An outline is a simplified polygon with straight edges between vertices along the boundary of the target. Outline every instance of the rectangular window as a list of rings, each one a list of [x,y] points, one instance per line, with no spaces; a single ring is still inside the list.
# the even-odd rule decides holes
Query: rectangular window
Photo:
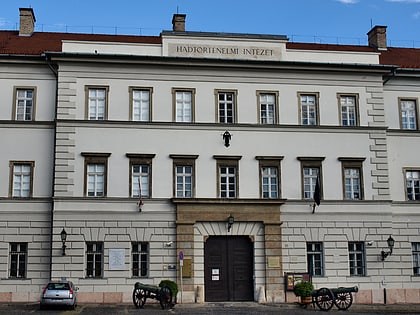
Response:
[[[149,196],[149,171],[150,169],[148,164],[132,164],[131,168],[132,178],[132,197],[138,197],[141,195],[142,198],[148,198]]]
[[[14,119],[20,121],[30,121],[34,120],[35,99],[35,95],[36,89],[33,87],[29,88],[15,88],[15,97],[14,108],[15,106],[14,115]]]
[[[28,243],[10,243],[9,260],[9,264],[10,268],[9,273],[9,278],[26,278],[27,267],[27,263]]]
[[[32,197],[33,178],[33,174],[34,162],[23,162],[11,161],[10,163],[11,173],[10,196],[14,198],[28,198]]]
[[[339,159],[342,163],[343,185],[343,194],[345,200],[361,200],[364,198],[363,187],[362,164],[365,158],[340,158]]]
[[[312,276],[323,276],[324,272],[323,261],[323,246],[321,242],[311,242],[307,243],[307,259],[308,273]]]
[[[303,188],[304,186],[303,193],[303,198],[306,199],[313,199],[313,195],[314,196],[317,179],[320,172],[318,167],[304,167],[303,170]]]
[[[218,123],[226,123],[231,124],[236,122],[236,91],[216,91],[217,101]]]
[[[262,167],[261,169],[262,187],[262,198],[269,199],[273,199],[278,198],[279,194],[278,193],[278,168],[276,167]]]
[[[107,119],[107,105],[108,87],[86,87],[87,91],[87,120],[103,120]]]
[[[174,99],[174,120],[177,122],[194,122],[194,99],[195,91],[194,89],[188,90],[182,90],[173,88],[172,91]]]
[[[236,180],[237,172],[236,167],[232,166],[220,166],[219,170],[220,174],[220,197],[223,198],[236,198]]]
[[[156,154],[143,154],[127,153],[126,155],[130,160],[130,196],[134,198],[151,198],[152,176],[152,160]]]
[[[87,165],[87,187],[88,185],[87,191],[88,191],[87,195],[90,197],[103,197],[105,194],[104,185],[105,187],[105,165],[102,163],[94,163],[96,164],[91,163]]]
[[[320,197],[322,198],[322,162],[324,159],[324,157],[298,157],[297,159],[301,162],[302,192],[302,199],[312,200],[314,199],[315,189],[319,178]]]
[[[152,88],[142,88],[130,87],[129,89],[131,102],[130,100],[131,121],[151,121],[151,102]]]
[[[341,117],[341,125],[344,126],[357,126],[358,124],[358,114],[357,97],[354,95],[339,95],[339,102]]]
[[[259,108],[260,123],[263,124],[276,124],[277,122],[277,103],[276,101],[278,97],[278,93],[273,93],[261,91],[257,91],[257,93]]]
[[[407,200],[413,200],[420,201],[420,171],[416,170],[407,170],[405,171],[406,177],[406,195]]]
[[[420,274],[420,243],[418,242],[414,242],[413,244],[412,242],[412,247],[413,265],[413,274],[417,276],[419,276]]]
[[[149,272],[149,243],[145,242],[133,242],[132,245],[132,276],[135,277],[147,277]]]
[[[358,168],[345,168],[344,171],[345,193],[345,199],[360,199],[361,194],[360,183],[360,169]]]
[[[280,198],[280,163],[284,156],[256,156],[255,158],[259,161],[260,177],[260,198],[267,199],[275,199]]]
[[[218,176],[217,180],[218,188],[217,186],[219,198],[238,198],[238,193],[239,189],[238,187],[239,177],[238,173],[239,167],[238,161],[241,159],[241,156],[218,156],[214,155],[216,156],[212,156],[217,160],[217,166]]]
[[[362,242],[349,242],[348,244],[349,258],[349,267],[350,275],[353,276],[364,276],[366,275],[365,256],[365,250],[364,243]]]
[[[318,125],[318,94],[300,94],[299,92],[300,115],[300,120],[302,125]]]
[[[191,198],[195,196],[195,161],[198,157],[198,155],[169,155],[173,159],[174,175],[174,196],[177,198]]]
[[[86,242],[86,278],[103,278],[103,255],[104,251],[103,242]]]
[[[417,107],[416,100],[404,99],[399,99],[400,111],[400,116],[401,128],[407,130],[417,130]]]
[[[110,155],[110,153],[86,153],[82,152],[82,154],[85,158],[85,196],[92,197],[105,197],[107,194],[107,170],[108,158]]]

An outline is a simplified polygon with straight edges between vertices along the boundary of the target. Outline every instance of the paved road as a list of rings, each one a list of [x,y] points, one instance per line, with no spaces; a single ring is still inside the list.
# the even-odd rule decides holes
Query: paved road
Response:
[[[126,314],[149,315],[170,315],[174,314],[185,315],[267,315],[281,314],[294,315],[321,315],[325,314],[332,315],[341,315],[345,314],[358,315],[379,315],[390,314],[394,315],[413,314],[420,314],[420,305],[364,306],[355,305],[345,312],[334,309],[327,313],[311,307],[303,309],[295,305],[286,304],[270,305],[262,305],[255,303],[209,303],[202,305],[177,305],[174,309],[168,310],[161,310],[160,306],[155,304],[146,304],[143,309],[136,309],[132,304],[110,305],[104,305],[90,304],[80,305],[74,310],[52,309],[40,311],[37,303],[30,303],[28,304],[0,304],[0,314],[10,315],[33,314],[64,315],[109,315]]]

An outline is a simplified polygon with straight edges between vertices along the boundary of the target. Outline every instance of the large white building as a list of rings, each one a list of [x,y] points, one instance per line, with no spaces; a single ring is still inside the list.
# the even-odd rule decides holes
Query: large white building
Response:
[[[356,298],[357,303],[418,303],[420,295],[420,169],[419,147],[420,49],[387,47],[386,26],[376,26],[369,33],[369,46],[292,43],[285,36],[195,32],[185,31],[185,14],[173,15],[173,31],[163,31],[160,36],[129,36],[34,32],[35,15],[32,9],[21,8],[20,31],[0,31],[0,173],[0,302],[37,301],[44,284],[51,278],[67,277],[80,288],[79,302],[130,302],[134,282],[157,284],[163,279],[171,279],[181,285],[179,257],[183,253],[182,302],[239,301],[293,302],[296,298],[286,285],[289,277],[310,274],[315,287],[359,286]],[[321,204],[313,208],[315,191],[319,186]],[[391,255],[386,241],[391,235],[395,242]],[[68,236],[63,247],[60,234],[64,230]]]

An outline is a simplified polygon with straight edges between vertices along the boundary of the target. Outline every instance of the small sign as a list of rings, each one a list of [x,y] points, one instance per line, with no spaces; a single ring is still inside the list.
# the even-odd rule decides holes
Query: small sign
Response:
[[[184,258],[184,254],[183,251],[180,251],[179,254],[179,259],[181,262]]]
[[[123,249],[109,249],[109,270],[125,270],[125,250]]]

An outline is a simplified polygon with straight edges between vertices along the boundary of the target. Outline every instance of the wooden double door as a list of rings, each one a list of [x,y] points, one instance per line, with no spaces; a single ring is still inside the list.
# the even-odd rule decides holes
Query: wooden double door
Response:
[[[254,301],[254,280],[253,282],[254,252],[253,243],[248,236],[212,236],[207,239],[204,248],[205,258],[204,262],[205,274],[205,300],[209,302],[230,301]]]

